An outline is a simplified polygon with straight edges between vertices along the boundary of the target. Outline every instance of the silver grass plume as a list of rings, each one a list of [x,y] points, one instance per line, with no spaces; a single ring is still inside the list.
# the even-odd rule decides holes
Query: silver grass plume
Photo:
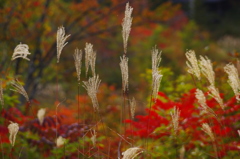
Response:
[[[70,34],[65,36],[65,30],[63,26],[62,26],[58,28],[57,33],[57,63],[59,63],[61,53],[64,47],[68,42],[66,42],[66,40],[70,35]]]
[[[128,149],[122,153],[123,157],[122,159],[133,159],[139,155],[139,154],[143,153],[143,149],[141,148],[135,147],[133,147]]]
[[[133,97],[131,101],[130,99],[130,110],[132,119],[134,119],[135,112],[136,106],[136,101],[134,97]]]
[[[0,101],[3,108],[4,102],[3,93],[2,80],[0,80]]]
[[[180,113],[179,109],[175,106],[173,110],[174,111],[170,113],[172,118],[172,123],[174,131],[174,135],[177,136],[177,132],[179,124],[179,121]]]
[[[156,49],[156,45],[152,50],[152,76],[153,78],[153,74],[156,72],[158,72],[158,68],[160,64],[161,60],[161,52],[158,51],[158,49]]]
[[[155,99],[156,101],[157,95],[160,87],[161,79],[162,81],[162,76],[163,76],[160,71],[158,71],[154,73],[153,76],[153,77],[152,81],[153,79],[152,84],[152,93],[153,99]]]
[[[91,132],[92,135],[91,140],[92,142],[94,147],[96,147],[96,138],[97,140],[96,136],[97,138],[96,130],[94,128]]]
[[[84,81],[83,83],[84,83],[83,87],[87,90],[88,95],[91,99],[93,105],[94,111],[98,111],[99,110],[99,106],[97,98],[97,93],[101,80],[99,80],[99,76],[97,76],[99,75],[95,76],[91,78],[90,77],[88,81]]]
[[[202,126],[202,130],[210,137],[213,142],[215,141],[215,138],[213,133],[210,127],[207,123],[203,123]]]
[[[13,123],[11,120],[9,126],[8,124],[8,129],[10,134],[9,139],[12,146],[14,146],[16,138],[17,132],[18,134],[19,127],[17,123]]]
[[[120,57],[120,66],[122,77],[122,84],[123,90],[125,93],[128,89],[128,76],[129,78],[128,71],[128,59],[124,54],[123,57]]]
[[[10,89],[10,90],[17,92],[21,94],[25,97],[28,102],[30,102],[29,99],[28,95],[23,86],[19,83],[18,79],[15,79],[15,81],[12,81],[11,84],[12,85],[14,89]]]
[[[44,124],[43,123],[46,111],[46,109],[45,108],[41,108],[40,110],[39,108],[37,115],[40,125]]]
[[[210,91],[209,95],[215,99],[223,110],[224,110],[225,106],[224,106],[222,98],[220,96],[219,91],[215,86],[211,85],[209,86],[208,87],[209,92]]]
[[[238,102],[240,101],[240,82],[237,68],[232,64],[227,64],[224,68],[225,71],[228,75],[228,82],[230,86],[231,86],[233,90],[235,95]]]
[[[213,70],[212,64],[209,58],[208,60],[208,57],[205,57],[205,58],[201,56],[200,57],[200,66],[202,74],[206,77],[211,85],[214,85],[215,83],[215,74]]]
[[[56,146],[59,147],[60,147],[65,144],[66,140],[66,139],[61,136],[59,136],[56,141]]]
[[[186,55],[186,57],[188,60],[186,63],[189,69],[188,70],[189,73],[195,75],[198,79],[199,81],[201,78],[201,74],[197,59],[194,51],[192,50],[188,50],[190,51],[187,51],[185,55]]]
[[[161,60],[161,52],[160,52],[156,49],[156,45],[152,50],[152,90],[153,98],[155,99],[157,98],[157,94],[160,86],[160,81],[161,83],[162,76],[160,71],[158,71],[158,68],[160,64]]]
[[[74,58],[76,71],[77,73],[78,82],[80,82],[81,69],[82,61],[82,51],[78,49],[75,49],[75,52],[73,56]]]
[[[86,43],[85,52],[85,61],[86,71],[86,75],[87,75],[89,67],[89,65],[92,71],[92,75],[95,76],[95,69],[96,55],[96,51],[93,50],[93,45],[90,43]]]
[[[27,60],[30,61],[29,57],[28,59],[27,56],[31,54],[28,50],[29,49],[28,45],[24,44],[19,43],[21,44],[17,45],[15,49],[14,48],[14,53],[13,53],[11,61],[15,60],[17,58],[22,58]]]
[[[199,89],[196,89],[195,96],[198,101],[199,105],[201,106],[203,114],[204,113],[208,113],[208,114],[213,116],[216,117],[217,117],[217,116],[213,110],[207,105],[206,100],[206,99],[203,92]]]
[[[215,138],[211,128],[210,127],[207,123],[203,123],[202,125],[202,129],[210,138],[213,144],[213,146],[216,156],[217,159],[218,157],[217,146],[215,142]]]
[[[131,13],[132,15],[133,8],[129,6],[129,3],[126,4],[125,13],[125,17],[123,18],[122,27],[122,32],[123,42],[125,55],[127,52],[127,44],[129,36],[131,30],[132,20]]]

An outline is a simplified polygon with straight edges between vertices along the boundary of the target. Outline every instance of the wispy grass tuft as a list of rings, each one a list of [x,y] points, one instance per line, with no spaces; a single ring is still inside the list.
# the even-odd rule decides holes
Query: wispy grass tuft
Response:
[[[75,49],[75,52],[73,56],[74,58],[76,71],[77,73],[77,77],[79,84],[80,82],[81,69],[82,61],[82,51],[78,49]]]
[[[224,68],[225,72],[228,74],[228,82],[231,87],[233,90],[235,95],[238,102],[240,101],[240,82],[237,68],[232,64],[227,64]]]
[[[121,63],[120,61],[120,66],[122,77],[122,88],[125,93],[128,89],[128,77],[129,79],[128,70],[128,59],[124,54],[123,57],[120,57]]]
[[[40,110],[39,108],[37,115],[40,125],[42,125],[43,124],[46,111],[46,109],[45,108],[41,108]]]
[[[201,78],[201,74],[200,69],[198,63],[198,61],[195,54],[195,51],[191,50],[190,50],[185,53],[187,54],[185,54],[188,60],[186,63],[189,69],[188,70],[189,73],[196,76],[198,79],[199,81]]]
[[[142,148],[136,147],[132,147],[134,148],[130,148],[125,151],[122,153],[123,157],[122,159],[133,159],[139,155],[140,154],[144,152]]]
[[[66,42],[66,39],[71,35],[66,35],[65,37],[65,30],[63,26],[62,26],[58,28],[57,35],[57,63],[59,63],[60,57],[61,54],[63,49],[67,44],[69,42]]]
[[[91,78],[90,77],[88,81],[84,81],[83,83],[84,83],[83,87],[87,90],[88,95],[91,99],[93,105],[94,111],[98,111],[99,110],[99,106],[97,96],[98,89],[101,81],[99,78],[98,74],[97,76],[95,76]]]
[[[16,80],[11,82],[11,83],[14,89],[9,89],[16,92],[17,92],[21,94],[25,97],[28,102],[30,102],[29,99],[28,95],[23,86],[19,83],[18,79],[14,79]]]
[[[215,73],[214,73],[212,64],[210,59],[207,57],[204,58],[203,56],[200,56],[200,66],[202,74],[206,77],[210,84],[214,86],[215,84]]]
[[[10,124],[8,126],[9,134],[10,132],[9,138],[11,145],[14,146],[15,144],[16,136],[19,130],[19,126],[18,123],[13,123],[15,122],[10,121]]]
[[[127,44],[129,36],[131,30],[132,20],[133,18],[131,16],[133,9],[133,8],[129,6],[129,3],[126,4],[125,12],[125,16],[122,23],[122,35],[123,39],[124,51],[125,55],[127,52]]]
[[[92,76],[95,76],[95,69],[96,55],[96,51],[93,50],[93,45],[90,43],[86,43],[85,52],[85,59],[86,75],[87,75],[89,67],[89,65],[92,71]]]
[[[14,48],[14,52],[12,56],[12,60],[11,58],[12,61],[18,58],[22,58],[29,61],[31,60],[28,58],[26,57],[31,54],[28,50],[29,49],[28,45],[24,44],[19,43],[21,44],[17,45],[15,49]]]

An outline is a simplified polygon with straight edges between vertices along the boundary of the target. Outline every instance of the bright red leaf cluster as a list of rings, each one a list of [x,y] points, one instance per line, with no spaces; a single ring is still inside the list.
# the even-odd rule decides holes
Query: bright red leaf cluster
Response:
[[[132,134],[136,136],[147,138],[147,137],[151,138],[158,139],[162,137],[171,135],[172,128],[170,112],[172,111],[175,106],[180,109],[179,130],[177,131],[183,131],[192,139],[185,147],[190,148],[196,147],[194,146],[195,141],[200,141],[206,144],[211,144],[208,136],[201,130],[202,123],[208,123],[211,127],[216,137],[218,145],[223,147],[221,152],[224,156],[225,151],[234,150],[239,150],[238,145],[240,145],[239,137],[236,130],[240,129],[239,123],[240,115],[240,106],[234,97],[225,102],[226,110],[223,111],[215,100],[211,98],[206,100],[209,107],[213,109],[217,115],[217,119],[211,116],[202,113],[200,108],[195,97],[195,89],[193,89],[188,92],[190,93],[184,94],[177,103],[169,99],[165,94],[160,92],[158,93],[159,97],[156,101],[151,110],[146,109],[147,114],[149,113],[149,115],[141,115],[136,116],[136,121],[130,120],[126,120],[127,123],[131,123],[135,129],[126,131],[127,134]],[[159,127],[165,127],[159,131],[158,130]],[[149,119],[149,129],[147,129],[148,121]]]

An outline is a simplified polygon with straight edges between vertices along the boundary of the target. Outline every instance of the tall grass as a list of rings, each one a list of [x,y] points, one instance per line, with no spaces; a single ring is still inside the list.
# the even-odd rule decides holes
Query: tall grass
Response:
[[[75,67],[77,74],[77,94],[79,97],[81,84],[86,90],[86,92],[91,100],[93,108],[92,117],[95,123],[91,125],[88,131],[83,136],[75,136],[83,140],[82,145],[78,141],[77,158],[88,158],[93,156],[96,158],[115,158],[132,159],[138,157],[142,152],[144,158],[152,158],[149,146],[149,139],[151,139],[150,122],[152,107],[158,97],[158,93],[160,88],[160,84],[163,76],[159,68],[161,60],[161,53],[155,46],[152,50],[152,89],[150,95],[151,100],[148,111],[148,116],[146,130],[147,134],[148,134],[143,145],[135,145],[133,138],[133,127],[131,124],[131,136],[126,136],[126,126],[125,121],[128,117],[134,119],[136,107],[136,102],[135,98],[130,99],[129,90],[129,73],[127,51],[129,35],[130,35],[132,20],[131,13],[132,15],[133,8],[126,4],[125,16],[122,23],[123,51],[124,52],[120,59],[120,67],[122,78],[122,100],[121,113],[115,114],[120,116],[120,130],[114,130],[108,127],[101,112],[101,103],[99,103],[97,94],[101,81],[99,75],[97,75],[95,67],[96,59],[96,51],[93,50],[93,45],[86,42],[85,53],[78,49],[75,50],[74,56]],[[215,85],[215,75],[212,64],[209,58],[200,56],[200,60],[198,60],[193,50],[186,52],[188,71],[192,76],[195,84],[196,82],[194,76],[198,80],[202,79],[201,74],[207,79],[209,85],[207,88],[209,92],[209,96],[213,97],[218,103],[223,112],[226,109],[222,98],[219,91]],[[176,107],[170,114],[172,119],[171,126],[173,130],[172,136],[174,136],[176,158],[184,158],[185,149],[184,146],[180,147],[178,141],[178,137],[180,112],[184,112]],[[230,80],[228,81],[234,92],[237,100],[239,100],[240,88],[239,76],[236,68],[231,64],[229,64],[224,68]],[[58,132],[59,127],[58,118],[58,109],[61,103],[58,97],[58,87],[56,93],[55,122],[55,148],[57,149],[64,145],[64,158],[66,157],[65,150],[67,143],[65,139]],[[56,81],[58,86],[58,65],[60,65],[60,56],[67,43],[66,40],[71,35],[65,35],[64,27],[59,27],[57,33],[57,74]],[[215,117],[219,122],[220,120],[216,113],[207,105],[204,93],[203,94],[201,84],[198,84],[199,87],[196,92],[196,98],[203,112]],[[210,137],[215,154],[215,158],[219,158],[217,143],[214,132],[211,127],[211,121],[208,123],[202,123],[202,130]],[[27,44],[19,44],[15,49],[12,59],[21,58],[28,60],[27,56],[30,55]],[[12,153],[19,127],[17,123],[12,123],[8,126],[10,135],[9,138],[11,145],[11,151],[9,156],[13,158]],[[118,145],[118,156],[110,156],[111,139],[108,130],[109,130],[119,137]],[[107,143],[108,151],[101,151],[98,145],[98,135],[101,130],[99,126],[102,126]],[[27,93],[18,80],[12,81],[13,90],[23,95],[30,104],[30,100]],[[88,79],[87,81],[81,81],[81,73],[83,57],[85,55],[85,68]],[[87,112],[80,112],[80,101],[78,97],[77,102],[77,120],[78,128],[80,125],[80,117],[83,116]],[[38,120],[42,126],[44,119],[45,109],[41,109],[38,114]],[[3,110],[4,101],[3,94],[2,79],[0,82],[0,100]],[[85,143],[85,137],[87,133],[91,134],[92,147]],[[97,151],[90,155],[90,150],[92,150],[97,147]],[[90,67],[92,76],[88,76],[88,71]],[[2,144],[2,139],[0,135],[1,148],[3,151]],[[56,153],[55,158],[60,158]],[[32,109],[32,115],[35,115]],[[80,147],[83,148],[81,153]],[[1,158],[5,158],[3,154]],[[83,125],[88,124],[84,122]]]

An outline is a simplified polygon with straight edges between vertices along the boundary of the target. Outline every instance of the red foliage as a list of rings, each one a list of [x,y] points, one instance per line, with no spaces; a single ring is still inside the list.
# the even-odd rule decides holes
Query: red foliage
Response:
[[[218,143],[222,143],[224,137],[228,138],[228,142],[224,143],[225,150],[239,150],[237,147],[240,143],[233,139],[238,137],[237,130],[239,129],[239,125],[236,122],[240,120],[240,115],[238,110],[240,110],[240,104],[237,104],[235,97],[231,98],[225,103],[226,107],[224,111],[220,109],[217,102],[213,99],[207,99],[208,106],[212,108],[218,116],[218,120],[213,117],[201,113],[201,110],[197,103],[195,96],[195,89],[191,89],[189,93],[183,95],[181,99],[177,103],[171,100],[163,93],[159,92],[159,97],[156,101],[151,110],[146,109],[147,114],[150,112],[149,115],[140,115],[136,116],[137,121],[130,120],[126,120],[127,123],[131,123],[134,127],[134,130],[127,130],[126,133],[141,137],[147,138],[148,137],[157,139],[170,134],[171,130],[171,119],[169,111],[176,106],[181,111],[180,115],[179,124],[179,130],[182,130],[187,133],[191,140],[186,147],[191,148],[195,147],[193,142],[200,140],[207,143],[206,139],[206,135],[201,129],[202,123],[207,122],[211,127],[216,137]],[[165,126],[164,132],[153,131],[162,126]],[[149,130],[147,130],[147,125],[149,119]],[[226,152],[223,150],[222,155]]]

